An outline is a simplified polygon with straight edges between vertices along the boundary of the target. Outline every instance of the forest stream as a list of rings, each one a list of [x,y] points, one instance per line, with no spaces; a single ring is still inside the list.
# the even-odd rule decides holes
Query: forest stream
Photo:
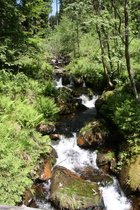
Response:
[[[55,166],[62,166],[66,168],[80,176],[86,168],[91,168],[92,170],[100,173],[101,169],[98,168],[96,161],[97,155],[96,151],[80,148],[77,144],[77,135],[79,131],[84,125],[88,121],[93,119],[97,114],[95,106],[95,102],[98,98],[98,94],[94,94],[93,98],[89,99],[86,95],[82,94],[80,97],[82,101],[82,104],[86,107],[85,111],[80,111],[82,112],[75,113],[74,117],[66,117],[62,116],[59,123],[58,128],[60,135],[60,140],[51,144],[57,153],[58,157]],[[112,176],[114,183],[109,186],[104,185],[100,187],[102,194],[103,199],[104,207],[99,207],[95,209],[112,210],[130,210],[132,205],[121,189],[118,181],[116,177]],[[38,184],[41,189],[41,196],[36,195],[35,202],[38,208],[42,209],[53,210],[57,210],[57,208],[53,206],[49,201],[51,180],[47,180],[49,181]],[[63,88],[62,81],[62,77],[56,83],[56,88]]]

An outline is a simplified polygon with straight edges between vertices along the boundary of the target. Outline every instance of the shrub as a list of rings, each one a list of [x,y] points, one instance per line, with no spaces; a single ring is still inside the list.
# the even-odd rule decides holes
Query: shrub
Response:
[[[139,147],[140,129],[140,105],[133,97],[133,96],[123,91],[117,93],[108,95],[105,98],[105,103],[101,106],[100,111],[101,114],[118,128],[119,132],[123,135],[124,139],[120,146],[120,156],[121,162],[120,160],[119,164],[123,164],[122,160],[126,161],[128,157],[130,157],[135,154],[139,153],[138,145]]]
[[[101,107],[100,112],[105,116],[108,118],[119,128],[120,132],[131,134],[132,132],[139,131],[139,125],[138,127],[140,120],[140,104],[130,95],[126,93],[122,92],[119,93],[107,95],[105,101],[106,103]]]
[[[47,153],[49,148],[50,140],[48,136],[43,136],[35,131],[35,128],[42,122],[47,122],[52,119],[55,120],[57,108],[53,100],[49,98],[45,98],[43,94],[45,87],[43,83],[41,84],[37,81],[28,78],[25,74],[21,73],[15,74],[15,75],[10,72],[4,70],[0,72],[0,98],[1,96],[0,105],[0,145],[1,143],[0,152],[0,192],[1,196],[0,199],[0,203],[14,205],[22,199],[22,195],[25,189],[30,187],[36,177],[39,164],[39,158],[41,154]]]
[[[56,91],[54,84],[54,81],[50,80],[44,82],[43,94],[46,96],[51,96],[55,95]]]
[[[0,192],[1,196],[0,199],[0,203],[12,205],[15,205],[15,203],[21,201],[22,197],[21,197],[25,189],[30,187],[33,181],[36,177],[36,173],[38,165],[37,163],[39,160],[40,153],[46,153],[50,147],[48,145],[50,142],[48,137],[44,140],[39,133],[32,131],[32,132],[26,129],[20,130],[17,129],[17,124],[12,124],[8,122],[1,122],[0,125],[1,134],[0,139],[1,146],[0,149]]]
[[[55,103],[54,100],[50,99],[52,98],[46,97],[38,97],[37,100],[36,107],[39,112],[39,113],[43,114],[44,118],[47,120],[53,121],[54,120],[57,118],[58,108]]]

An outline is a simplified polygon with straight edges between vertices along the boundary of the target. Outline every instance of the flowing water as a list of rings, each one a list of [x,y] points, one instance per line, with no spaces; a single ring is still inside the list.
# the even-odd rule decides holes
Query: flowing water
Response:
[[[72,126],[71,131],[74,130],[71,137],[66,137],[63,135],[61,135],[59,143],[52,145],[56,151],[58,155],[58,156],[56,164],[57,165],[63,166],[72,171],[78,174],[77,171],[81,171],[85,168],[89,166],[94,169],[99,170],[98,166],[96,164],[96,159],[97,155],[95,151],[93,151],[82,149],[78,146],[77,145],[77,135],[75,131]],[[116,178],[115,179],[113,176],[114,182],[111,186],[105,187],[101,187],[103,198],[104,203],[105,207],[104,210],[129,210],[131,209],[131,205],[123,193]],[[87,111],[91,110],[93,112],[95,108],[95,102],[98,96],[94,96],[90,101],[84,94],[80,98],[82,99],[82,103],[88,108],[84,113]],[[49,192],[48,195],[46,196],[46,200],[37,201],[37,204],[39,208],[50,210],[56,210],[55,208],[51,206],[51,205],[47,200],[49,197]],[[46,182],[43,187],[48,191],[50,186],[50,182],[49,180],[47,185]],[[95,117],[95,113],[94,111],[94,115]],[[72,124],[74,121],[70,123]],[[75,129],[75,124],[74,127]],[[82,126],[81,124],[80,127]]]
[[[57,89],[63,87],[62,81],[62,77],[58,77],[56,81],[55,89],[56,88]]]
[[[81,100],[82,98],[82,104],[88,108],[94,108],[95,106],[95,101],[97,100],[98,96],[99,95],[94,95],[90,101],[89,98],[85,95],[83,93],[80,97]]]

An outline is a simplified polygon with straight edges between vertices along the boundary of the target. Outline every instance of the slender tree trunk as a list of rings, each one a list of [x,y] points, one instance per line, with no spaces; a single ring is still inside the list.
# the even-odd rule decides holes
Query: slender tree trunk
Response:
[[[98,35],[100,43],[101,50],[102,62],[105,75],[107,79],[108,83],[111,88],[113,87],[113,85],[110,79],[106,64],[105,57],[104,47],[101,37],[101,33],[99,28],[97,24],[96,23],[96,28]]]
[[[111,73],[113,70],[113,65],[111,59],[111,53],[110,49],[109,40],[108,42],[109,38],[107,32],[106,33],[105,29],[103,25],[102,30],[103,32],[106,40],[105,41],[107,48],[107,50],[109,61]]]
[[[118,34],[122,34],[120,33],[121,29],[121,21],[122,23],[121,18],[119,12],[118,12],[116,7],[115,6],[115,0],[111,1],[111,2],[113,10],[114,18],[115,19],[114,28],[113,35],[115,36],[118,31]],[[120,48],[119,47],[118,39],[116,39],[118,38],[114,39],[114,48],[117,53],[118,51],[118,59],[122,59],[120,58],[124,55],[123,54]],[[122,67],[122,64],[119,63],[119,60],[117,63],[117,71],[119,75],[120,75]],[[118,25],[117,20],[119,20],[119,24]]]
[[[77,40],[77,44],[78,52],[78,57],[80,57],[80,48],[79,35],[79,23],[77,21],[76,28],[76,34],[77,38],[76,36]]]
[[[124,12],[125,18],[125,53],[126,65],[130,81],[134,96],[135,96],[135,98],[139,100],[138,95],[138,94],[135,83],[131,70],[130,58],[129,49],[129,21],[128,14],[129,0],[125,0]]]

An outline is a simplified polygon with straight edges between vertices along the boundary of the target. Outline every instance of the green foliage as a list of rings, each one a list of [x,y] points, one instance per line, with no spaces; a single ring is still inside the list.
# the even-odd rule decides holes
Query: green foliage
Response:
[[[2,70],[0,73],[0,94],[1,98],[0,103],[0,142],[1,146],[0,151],[0,195],[1,193],[0,203],[13,205],[17,202],[21,201],[23,193],[25,189],[30,187],[36,177],[39,164],[39,160],[40,154],[46,154],[50,147],[50,140],[48,136],[41,137],[43,136],[39,133],[35,131],[35,130],[38,125],[43,122],[43,123],[56,120],[56,115],[58,111],[53,99],[47,98],[42,94],[45,94],[44,90],[49,90],[49,84],[53,84],[48,82],[46,86],[46,82],[41,82],[30,79],[24,74],[22,72],[15,75],[8,71]],[[49,94],[53,91],[51,86]]]
[[[0,151],[0,195],[1,193],[0,203],[13,205],[17,202],[21,201],[22,197],[21,197],[25,189],[30,187],[33,181],[32,181],[36,176],[36,171],[38,166],[37,162],[39,158],[40,153],[49,151],[49,146],[46,147],[50,142],[47,137],[46,140],[42,139],[41,135],[34,131],[30,131],[25,129],[21,130],[19,129],[18,124],[14,124],[5,121],[0,123],[0,128],[1,132],[0,141],[1,146]]]
[[[31,1],[25,0],[21,0],[20,10],[24,17],[23,24],[24,27],[26,31],[27,31],[34,34],[39,33],[39,35],[44,35],[44,31],[46,30],[42,30],[49,24],[47,24],[48,18],[48,16],[51,11],[51,6],[52,0],[45,1],[43,0],[37,0]]]
[[[77,200],[76,198],[77,192],[74,187],[72,187],[70,188],[67,187],[63,188],[60,192],[59,190],[58,196],[57,194],[60,203],[60,207],[62,205],[67,206],[72,210],[79,209],[82,205],[86,204],[86,199],[84,198],[80,200]]]
[[[140,135],[140,105],[130,94],[123,91],[112,94],[108,95],[107,95],[104,100],[105,100],[104,103],[99,110],[102,115],[117,127],[119,131],[124,137],[124,141],[120,146],[121,153],[120,154],[119,158],[121,161],[117,164],[119,164],[119,168],[124,162],[122,161],[126,161],[128,157],[130,157],[133,155],[138,153],[139,138],[140,138],[139,133]]]
[[[67,88],[61,88],[57,90],[58,98],[57,96],[57,100],[56,98],[58,105],[59,103],[62,104],[71,103],[72,102],[72,98],[73,98],[71,94],[71,89]]]
[[[52,98],[46,97],[40,97],[38,98],[37,99],[37,104],[36,102],[37,109],[39,112],[40,113],[44,115],[44,119],[45,118],[51,121],[55,120],[57,118],[58,108],[55,103],[54,100],[50,99]]]
[[[46,60],[45,55],[42,51],[36,52],[40,49],[39,48],[37,44],[37,49],[33,48],[32,47],[32,52],[29,51],[28,54],[21,56],[17,64],[19,66],[19,70],[24,72],[26,75],[36,79],[44,79],[49,77],[52,73],[52,67],[48,64]]]
[[[46,49],[51,53],[56,56],[60,56],[60,55],[64,56],[70,54],[73,58],[78,52],[78,41],[80,40],[77,40],[76,27],[77,27],[75,22],[74,22],[66,16],[65,15],[62,19],[60,24],[52,31],[50,35],[46,41]],[[79,38],[81,33],[79,30]]]
[[[43,93],[45,96],[51,96],[55,95],[56,91],[54,84],[54,81],[50,80],[46,81],[45,80]]]
[[[83,76],[86,83],[87,83],[93,87],[94,89],[103,90],[103,89],[106,85],[106,78],[105,78],[102,66],[97,62],[99,61],[89,59],[88,57],[84,58],[81,58],[77,60],[75,60],[69,64],[70,65],[66,67],[70,69],[71,69],[71,73],[73,74],[74,78],[79,79],[77,78],[83,79]]]
[[[134,100],[132,96],[126,93],[122,92],[121,93],[117,93],[106,96],[105,102],[107,103],[101,107],[100,111],[103,115],[112,120],[113,123],[118,126],[119,130],[122,132],[130,133],[133,131],[139,131],[139,127],[138,127],[140,120],[140,106],[138,102]],[[105,114],[108,113],[108,115]]]

